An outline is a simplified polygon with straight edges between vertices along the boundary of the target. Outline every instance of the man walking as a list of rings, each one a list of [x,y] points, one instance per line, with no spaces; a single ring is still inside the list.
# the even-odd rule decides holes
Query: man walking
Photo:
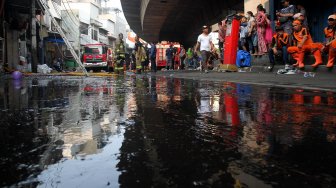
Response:
[[[212,38],[210,34],[209,36],[209,30],[208,26],[203,26],[203,30],[202,34],[198,36],[197,42],[195,50],[197,50],[200,48],[202,60],[202,66],[201,71],[204,70],[206,74],[207,72],[208,74],[208,66],[207,66],[210,55],[210,52],[213,51],[214,47],[213,43],[212,42]]]
[[[156,46],[154,42],[151,42],[150,55],[151,66],[151,70],[152,72],[156,72],[157,71],[156,62]]]
[[[166,70],[170,70],[169,69],[173,70],[174,64],[173,66],[173,61],[174,53],[173,44],[170,44],[170,46],[167,50],[166,48]]]
[[[184,62],[186,57],[186,52],[183,45],[181,45],[180,51],[179,54],[180,59],[179,57],[180,61],[180,67],[182,70],[186,67],[185,66]]]
[[[219,22],[218,23],[218,28],[219,26],[218,35],[219,33],[218,37],[219,43],[218,42],[220,53],[220,58],[222,61],[223,57],[223,50],[225,41],[226,33],[226,20],[224,20]]]

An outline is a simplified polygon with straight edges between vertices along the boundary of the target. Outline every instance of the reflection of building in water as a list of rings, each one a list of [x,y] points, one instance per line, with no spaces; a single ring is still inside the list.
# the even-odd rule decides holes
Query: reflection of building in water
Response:
[[[93,154],[101,151],[100,148],[104,147],[108,141],[108,137],[112,134],[116,134],[120,131],[119,124],[125,115],[127,107],[126,105],[132,105],[132,98],[128,104],[125,100],[129,100],[128,95],[129,91],[125,89],[124,82],[120,82],[116,81],[111,83],[111,86],[107,86],[104,80],[99,81],[95,80],[95,82],[89,84],[91,88],[95,88],[92,92],[88,92],[88,84],[84,82],[81,87],[86,88],[74,95],[72,95],[71,101],[75,104],[80,104],[78,105],[71,105],[74,107],[65,114],[67,125],[66,130],[63,135],[64,145],[63,156],[70,158],[78,154],[85,155]],[[104,85],[103,89],[98,89],[103,85]],[[135,103],[134,98],[133,103]]]
[[[66,110],[69,103],[67,96],[67,91],[64,91],[64,83],[54,80],[22,79],[24,80],[8,80],[0,82],[0,122],[1,148],[6,148],[7,151],[0,157],[1,162],[4,158],[6,162],[5,166],[0,166],[11,176],[7,178],[5,174],[0,174],[2,183],[1,186],[4,186],[5,181],[13,185],[18,182],[29,176],[32,177],[47,165],[58,161],[61,157],[62,151],[56,147],[62,144],[62,141],[56,142],[58,130],[58,126],[63,120],[63,110]],[[67,85],[66,89],[76,91],[76,85]],[[10,182],[14,180],[15,178],[17,182]],[[36,183],[31,181],[31,184]]]
[[[208,89],[206,89],[200,88],[199,90],[198,88],[199,97],[200,98],[196,99],[198,103],[197,109],[198,107],[198,112],[199,114],[203,114],[211,112],[210,102],[210,98],[209,94]]]
[[[29,98],[28,92],[29,88],[26,80],[9,80],[1,83],[0,94],[0,107],[2,107],[5,109],[11,109],[11,110],[15,109],[19,109],[28,108],[28,101],[29,103],[28,96]]]
[[[63,135],[64,145],[63,156],[70,158],[77,154],[91,154],[99,152],[100,144],[99,136],[101,133],[101,124],[108,123],[108,121],[106,122],[105,114],[108,110],[108,106],[109,102],[104,100],[104,90],[99,90],[97,93],[93,92],[89,94],[84,94],[87,90],[87,83],[83,88],[83,90],[71,96],[71,100],[72,104],[79,104],[77,105],[72,105],[72,109],[69,109],[65,115],[64,125],[66,130]],[[99,82],[94,85],[95,88],[102,83]]]
[[[134,93],[130,93],[128,97],[126,109],[127,109],[125,114],[126,116],[126,118],[131,118],[137,110],[136,100],[135,95]]]

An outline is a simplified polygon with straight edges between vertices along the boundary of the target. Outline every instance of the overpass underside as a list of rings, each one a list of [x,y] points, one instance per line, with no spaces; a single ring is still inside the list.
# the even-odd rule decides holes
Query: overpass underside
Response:
[[[195,43],[197,36],[201,31],[202,25],[211,25],[216,23],[224,18],[228,15],[233,13],[242,12],[244,8],[244,0],[121,0],[122,5],[125,16],[132,30],[145,40],[155,42],[164,40],[171,41],[178,41],[186,45],[192,45]]]

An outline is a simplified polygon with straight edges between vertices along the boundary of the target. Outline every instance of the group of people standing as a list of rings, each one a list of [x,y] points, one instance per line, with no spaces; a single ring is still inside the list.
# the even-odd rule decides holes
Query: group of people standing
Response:
[[[179,47],[174,47],[174,45],[172,42],[169,47],[170,48],[167,48],[165,52],[166,58],[166,70],[183,69],[185,68],[185,60],[187,56],[187,53],[183,45],[179,45]]]
[[[304,68],[304,57],[305,53],[309,53],[313,54],[315,58],[315,62],[312,66],[315,68],[322,64],[322,52],[328,53],[329,57],[327,67],[333,67],[336,55],[336,13],[328,16],[328,25],[324,30],[326,40],[324,44],[313,42],[309,30],[306,11],[302,5],[291,5],[289,0],[281,0],[283,8],[276,12],[276,20],[272,21],[265,9],[261,4],[256,7],[257,13],[254,15],[252,11],[248,11],[245,15],[241,16],[239,36],[239,49],[246,51],[253,55],[257,56],[268,55],[270,63],[269,70],[272,71],[275,64],[275,57],[279,57],[285,65],[285,69],[290,69],[294,66],[300,68]],[[194,48],[190,48],[186,51],[182,44],[178,49],[173,44],[165,51],[166,59],[166,69],[183,69],[191,65],[194,68],[198,67],[197,63],[201,60],[201,71],[208,72],[210,55],[216,52],[208,26],[203,26],[202,33],[198,36],[196,44]],[[156,72],[156,45],[152,42],[149,49],[139,41],[139,37],[136,37],[136,43],[133,52],[136,65],[135,69],[144,71],[149,62],[151,62],[151,70]],[[218,23],[219,31],[218,30],[219,50],[221,53],[220,59],[223,59],[223,50],[225,42],[227,23],[227,19]],[[297,62],[291,65],[290,57]],[[272,29],[275,24],[275,31]],[[194,58],[196,56],[201,58]]]
[[[275,57],[277,56],[281,57],[286,69],[290,69],[294,66],[300,68],[304,68],[304,57],[305,53],[309,53],[313,54],[315,58],[315,62],[312,66],[315,68],[323,63],[322,62],[321,52],[325,52],[329,54],[329,58],[327,67],[332,67],[335,59],[335,50],[336,44],[335,40],[336,14],[330,15],[328,18],[328,26],[324,30],[326,38],[325,44],[313,42],[312,38],[309,32],[307,17],[305,8],[301,5],[291,5],[289,0],[280,0],[283,8],[276,12],[276,20],[274,21],[275,29],[275,34],[272,29],[272,21],[264,8],[261,4],[257,6],[257,12],[255,15],[249,10],[246,15],[241,18],[239,45],[240,50],[248,51],[253,55],[259,56],[268,54],[270,62],[269,70],[272,71],[275,64]],[[292,65],[290,64],[289,57],[297,61]],[[225,22],[218,24],[222,24],[220,28],[225,28]],[[224,40],[219,37],[220,44]],[[219,31],[220,36],[223,31]]]
[[[285,69],[290,68],[290,65],[286,62],[288,62],[288,58],[287,53],[297,62],[292,65],[301,69],[305,67],[304,61],[304,57],[306,53],[314,54],[315,62],[311,67],[315,68],[322,64],[322,52],[328,54],[328,62],[326,66],[328,68],[332,68],[335,60],[336,48],[336,13],[329,16],[327,21],[328,25],[324,30],[325,38],[325,43],[318,43],[314,42],[310,33],[307,20],[306,11],[302,5],[297,5],[295,10],[294,5],[290,5],[290,0],[281,0],[284,8],[277,12],[278,20],[276,28],[276,33],[273,38],[272,47],[269,51],[271,64],[270,69],[271,71],[274,66],[274,56],[271,54],[278,54],[278,51],[281,51],[283,55],[282,58],[286,65]]]

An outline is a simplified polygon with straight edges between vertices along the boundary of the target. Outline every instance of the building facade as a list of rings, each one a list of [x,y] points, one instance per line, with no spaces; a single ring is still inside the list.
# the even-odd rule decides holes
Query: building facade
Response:
[[[58,32],[56,27],[51,21],[53,17],[62,29],[75,51],[79,54],[83,46],[87,44],[102,43],[113,47],[117,37],[117,33],[123,32],[126,37],[126,21],[122,20],[116,13],[112,12],[103,13],[102,9],[101,0],[74,0],[70,1],[66,0],[0,0],[0,20],[1,24],[0,37],[0,69],[8,71],[18,70],[23,71],[30,71],[37,72],[37,64],[46,64],[51,68],[55,60],[59,58],[66,60],[73,58],[70,53],[62,37]],[[39,2],[46,3],[51,14],[50,16],[42,7],[39,7]]]

